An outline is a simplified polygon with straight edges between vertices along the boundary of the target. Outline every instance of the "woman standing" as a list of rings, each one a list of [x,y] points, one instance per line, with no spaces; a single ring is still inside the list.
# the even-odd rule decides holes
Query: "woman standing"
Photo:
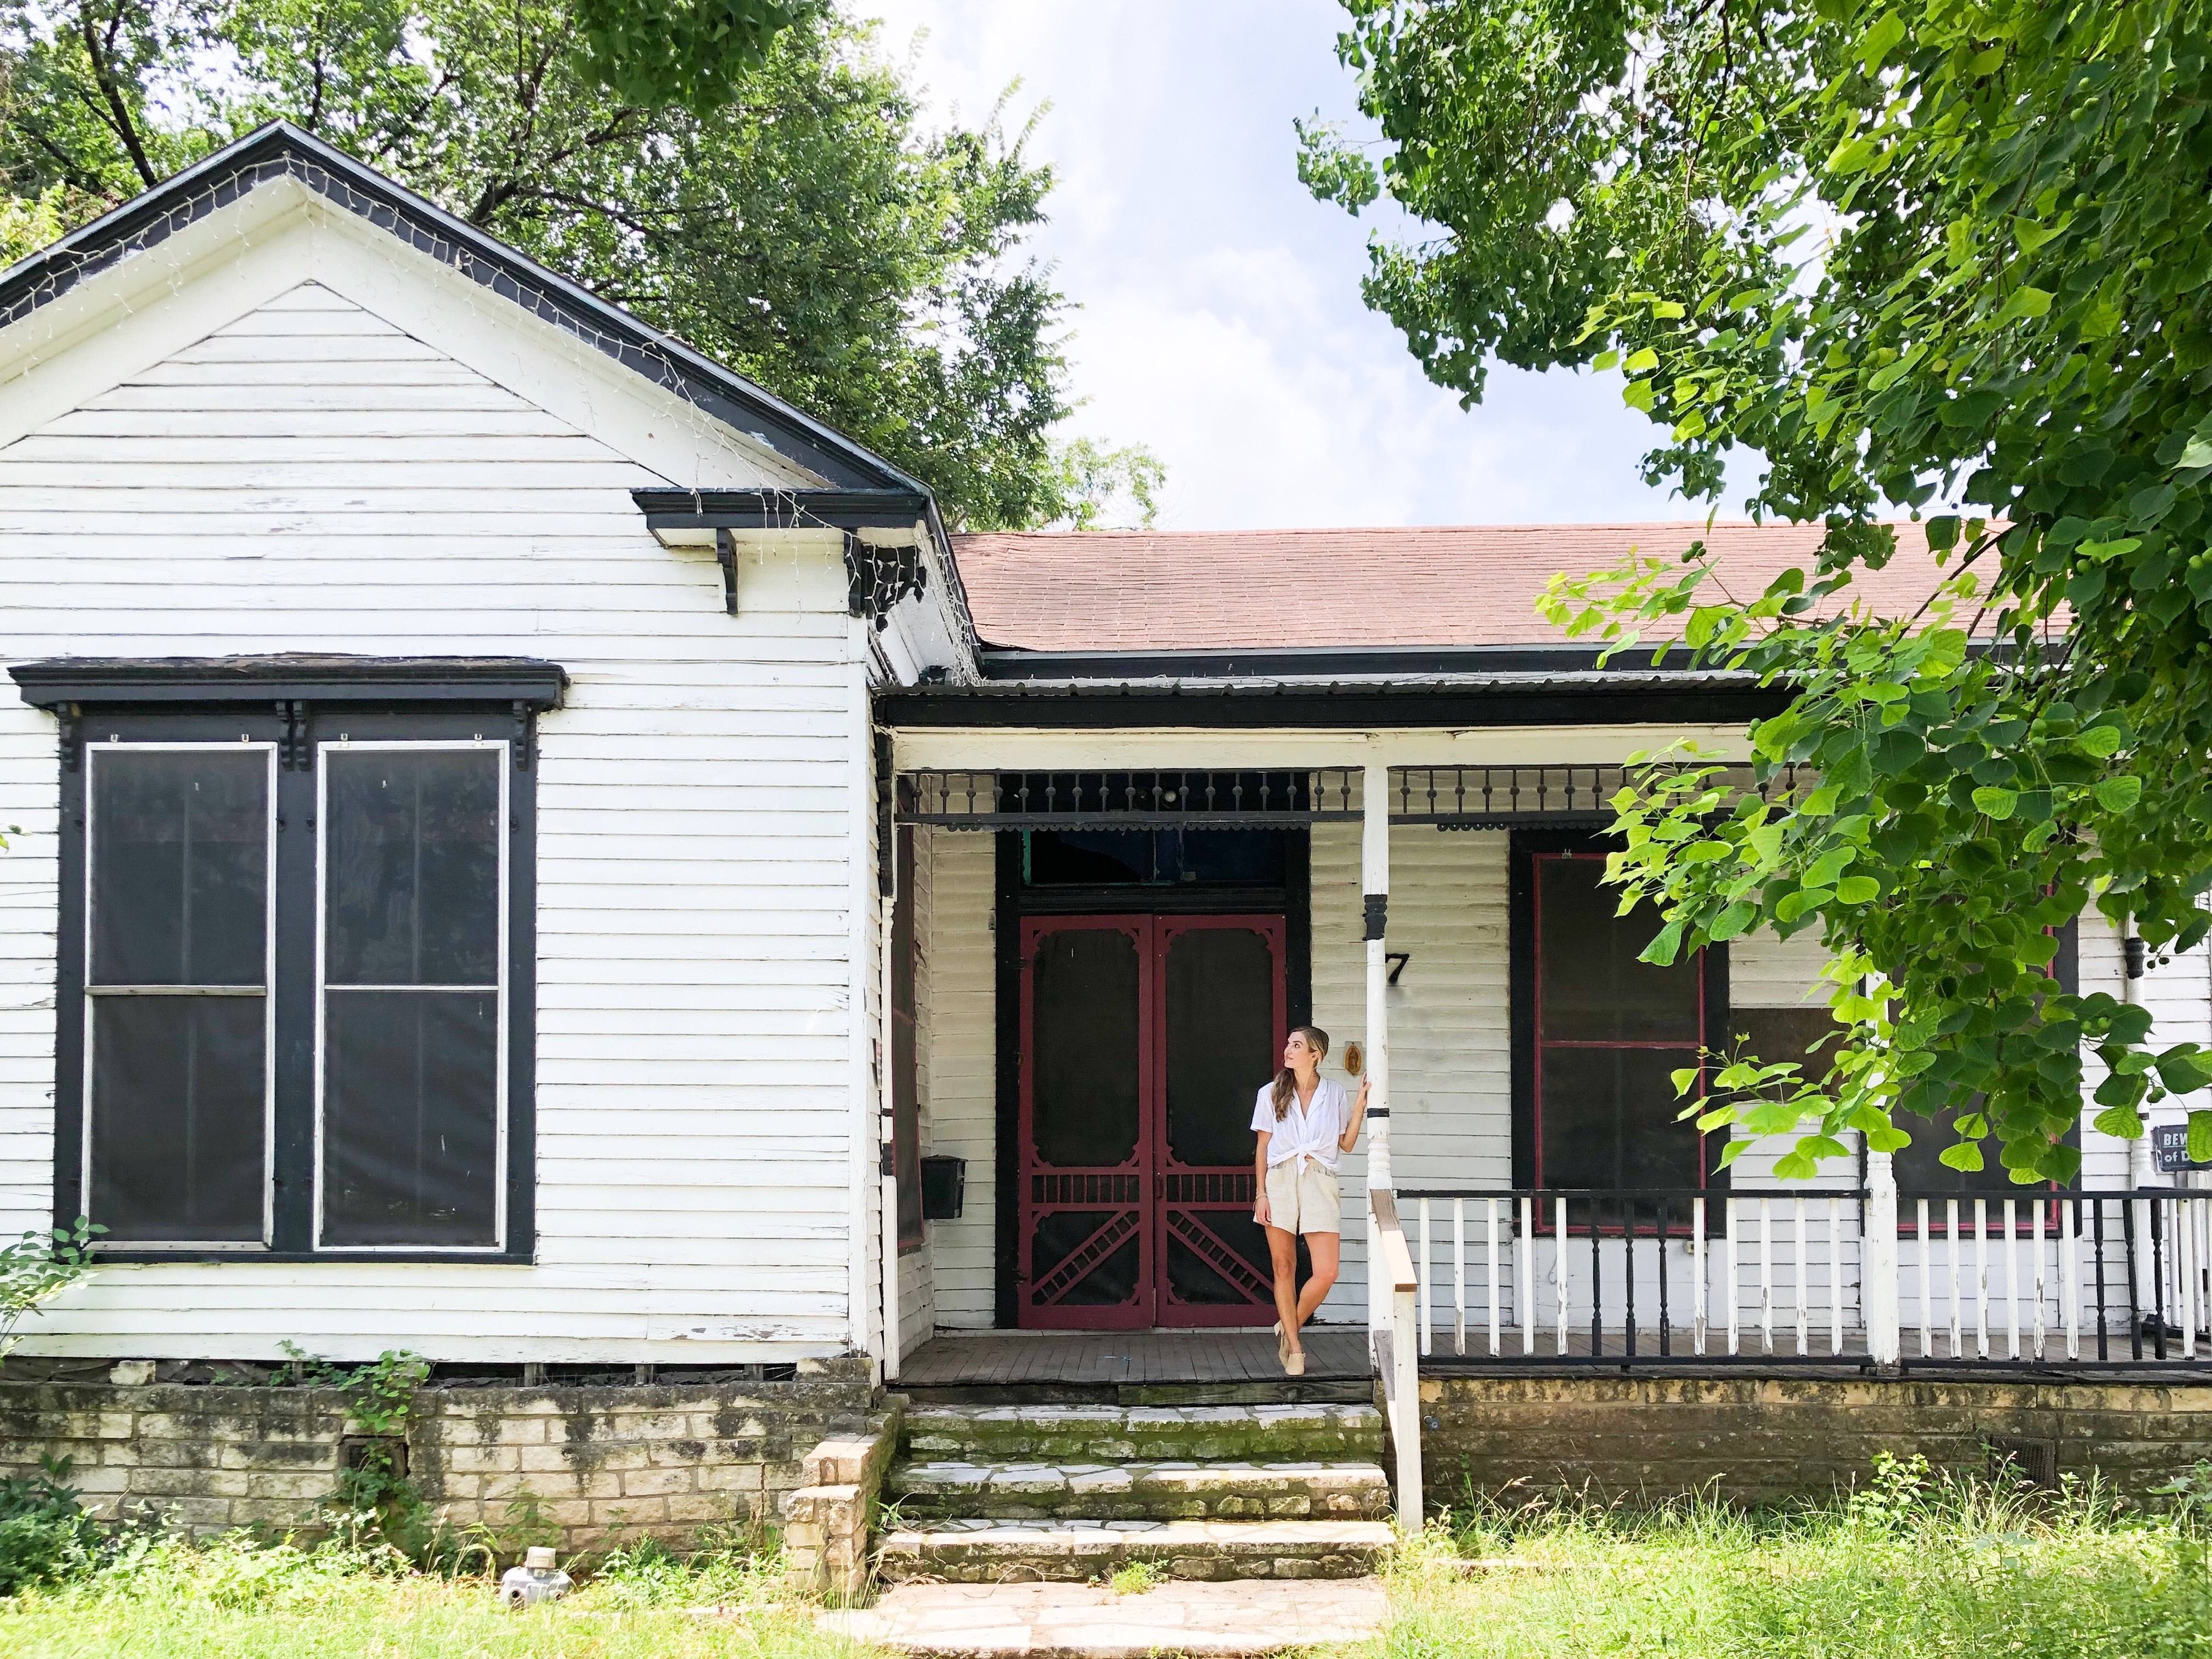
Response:
[[[1308,1024],[1289,1033],[1277,1078],[1258,1091],[1252,1126],[1258,1138],[1255,1163],[1259,1188],[1255,1217],[1266,1231],[1272,1257],[1274,1295],[1279,1312],[1279,1357],[1288,1376],[1303,1376],[1306,1365],[1299,1332],[1335,1283],[1340,1267],[1340,1231],[1338,1165],[1340,1156],[1354,1147],[1367,1106],[1368,1080],[1363,1078],[1357,1102],[1348,1100],[1343,1085],[1321,1078],[1319,1068],[1330,1047],[1327,1033]],[[1302,1234],[1307,1241],[1313,1272],[1301,1291],[1296,1282],[1297,1240]]]

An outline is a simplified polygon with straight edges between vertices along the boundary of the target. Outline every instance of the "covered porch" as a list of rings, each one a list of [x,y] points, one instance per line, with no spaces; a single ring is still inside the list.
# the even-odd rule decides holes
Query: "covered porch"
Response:
[[[1717,720],[1323,730],[1133,729],[1144,714],[1082,708],[1110,727],[895,726],[886,761],[888,996],[894,1165],[884,1190],[887,1369],[903,1381],[981,1363],[966,1332],[1009,1332],[992,1364],[1102,1379],[1146,1341],[1228,1371],[1273,1371],[1264,1246],[1251,1224],[1250,1104],[1289,1024],[1316,1024],[1332,1034],[1328,1076],[1371,1078],[1368,1136],[1345,1167],[1344,1272],[1318,1316],[1385,1388],[1417,1462],[1419,1377],[1458,1370],[1960,1371],[2191,1373],[2212,1361],[2207,1205],[2085,1124],[2083,1189],[2039,1196],[1960,1177],[1933,1158],[1856,1154],[1813,1182],[1781,1183],[1760,1145],[1720,1169],[1717,1146],[1681,1121],[1668,1073],[1743,1042],[1766,1059],[1803,1050],[1826,1020],[1817,946],[1752,936],[1656,984],[1633,959],[1644,939],[1598,888],[1604,830],[1631,755],[1681,735],[1741,755],[1741,726]],[[2122,987],[2118,942],[2093,920],[2070,945],[2069,973]],[[922,1157],[963,1161],[957,1207],[921,1214]],[[1127,971],[1049,984],[1051,952],[1116,956]],[[1050,1113],[1111,1134],[1054,1141]],[[1098,1332],[1062,1352],[1026,1331]],[[1186,1131],[1211,1123],[1212,1161],[1190,1155]],[[1218,1350],[1177,1335],[1174,1326],[1219,1329]],[[1075,1020],[1056,1054],[1039,1019]],[[1127,1018],[1097,1018],[1113,985]],[[1042,701],[993,691],[1008,710]]]

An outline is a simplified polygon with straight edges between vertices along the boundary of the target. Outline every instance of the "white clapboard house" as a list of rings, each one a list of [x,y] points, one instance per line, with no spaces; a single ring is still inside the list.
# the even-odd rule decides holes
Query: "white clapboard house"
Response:
[[[1597,883],[1606,800],[1632,753],[1686,734],[1735,751],[1772,696],[1731,675],[1615,661],[1546,635],[1533,601],[1549,573],[1685,545],[1686,526],[947,537],[926,489],[835,432],[295,130],[267,127],[0,276],[0,610],[9,678],[0,717],[5,1001],[0,1079],[0,1225],[100,1222],[101,1269],[31,1326],[27,1354],[229,1358],[410,1349],[447,1364],[769,1364],[864,1352],[896,1376],[939,1332],[1263,1327],[1273,1318],[1251,1205],[1249,1109],[1288,1024],[1317,1022],[1375,1078],[1373,1130],[1347,1168],[1346,1272],[1323,1317],[1374,1328],[1385,1366],[1690,1359],[2069,1365],[2203,1361],[2205,1217],[2185,1178],[2086,1127],[2081,1193],[2024,1192],[1940,1167],[1944,1132],[1786,1187],[1760,1147],[1728,1170],[1677,1115],[1668,1073],[1743,1035],[1771,1057],[1818,1034],[1817,950],[1753,937],[1664,971],[1634,963],[1650,924],[1618,919]],[[2115,932],[2085,917],[2058,972],[2153,1003],[2161,1039],[2212,1036],[2202,954],[2128,975]],[[1721,526],[1708,539],[1746,580],[1809,553],[1804,532]],[[1917,600],[1931,568],[1907,550],[1876,592]]]

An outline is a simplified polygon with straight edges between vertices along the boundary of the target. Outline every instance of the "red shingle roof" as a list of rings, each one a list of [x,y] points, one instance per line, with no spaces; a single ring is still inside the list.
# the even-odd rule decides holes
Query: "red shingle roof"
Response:
[[[1787,564],[1809,565],[1823,532],[1817,526],[1697,523],[1466,526],[1216,532],[1111,532],[971,534],[955,538],[959,568],[981,637],[988,645],[1044,651],[1246,650],[1262,647],[1517,645],[1566,642],[1535,615],[1535,602],[1553,572],[1606,568],[1632,549],[1672,558],[1702,536],[1736,598],[1751,599]],[[1852,588],[1889,615],[1908,612],[1930,593],[1940,574],[1917,526],[1899,524],[1899,552],[1883,572],[1860,573]]]

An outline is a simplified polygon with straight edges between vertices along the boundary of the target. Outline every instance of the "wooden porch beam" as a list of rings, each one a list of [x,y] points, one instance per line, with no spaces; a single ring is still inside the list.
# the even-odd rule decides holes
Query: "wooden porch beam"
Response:
[[[1732,761],[1751,758],[1746,728],[1741,726],[1654,726],[1492,727],[1460,731],[1383,731],[1367,736],[1343,732],[1212,729],[1102,732],[910,728],[898,732],[900,765],[919,770],[1045,770],[1183,769],[1246,769],[1339,766],[1549,766],[1619,764],[1630,754],[1686,737]]]

